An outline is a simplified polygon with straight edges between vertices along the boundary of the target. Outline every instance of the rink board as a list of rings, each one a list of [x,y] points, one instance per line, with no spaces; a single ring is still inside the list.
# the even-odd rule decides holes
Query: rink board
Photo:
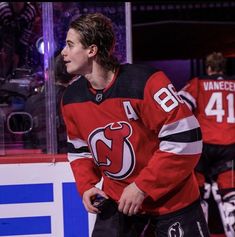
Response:
[[[0,236],[35,237],[89,237],[89,232],[88,215],[84,208],[80,197],[77,191],[71,169],[68,162],[58,162],[56,163],[3,164],[0,165]]]

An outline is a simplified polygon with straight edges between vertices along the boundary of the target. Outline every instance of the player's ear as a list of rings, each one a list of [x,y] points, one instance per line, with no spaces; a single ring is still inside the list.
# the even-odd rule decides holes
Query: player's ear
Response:
[[[89,57],[93,57],[97,54],[98,50],[98,47],[94,44],[93,44],[89,46],[89,50],[88,55]]]
[[[210,75],[211,75],[212,70],[211,67],[212,66],[207,66],[206,69],[207,74]]]

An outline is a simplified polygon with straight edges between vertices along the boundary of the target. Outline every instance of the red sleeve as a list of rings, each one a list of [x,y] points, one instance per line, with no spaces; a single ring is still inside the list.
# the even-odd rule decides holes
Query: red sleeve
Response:
[[[192,111],[196,109],[197,105],[197,100],[199,91],[198,78],[194,78],[188,82],[178,93],[187,104],[191,110]]]
[[[141,106],[141,116],[145,125],[156,133],[156,139],[160,142],[148,164],[139,174],[135,181],[138,187],[149,195],[155,200],[160,198],[179,186],[187,177],[191,175],[200,156],[202,147],[201,135],[199,125],[197,120],[184,102],[177,94],[172,84],[163,72],[156,72],[148,81],[145,88],[143,102]]]
[[[100,181],[101,177],[100,172],[95,164],[91,154],[89,150],[87,142],[83,139],[78,130],[76,125],[73,121],[72,114],[70,117],[70,111],[72,109],[66,106],[62,106],[62,112],[63,116],[66,126],[67,130],[68,154],[68,159],[70,163],[79,193],[82,197],[85,191],[93,187]]]
[[[73,173],[76,183],[77,188],[81,196],[83,196],[83,193],[93,187],[100,181],[101,177],[100,172],[97,167],[91,159],[85,159],[81,160],[79,159],[74,161],[73,161],[70,163]]]

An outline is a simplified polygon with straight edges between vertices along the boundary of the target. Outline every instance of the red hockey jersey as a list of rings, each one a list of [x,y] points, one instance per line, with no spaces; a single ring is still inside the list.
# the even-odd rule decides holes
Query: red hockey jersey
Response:
[[[111,85],[103,91],[91,89],[88,81],[82,77],[67,88],[62,101],[62,111],[67,128],[69,149],[68,156],[80,194],[92,187],[103,177],[103,189],[108,196],[118,201],[124,188],[129,184],[133,182],[148,195],[144,202],[142,207],[144,211],[160,215],[180,209],[195,201],[199,196],[198,186],[193,174],[193,170],[199,159],[202,147],[201,135],[198,121],[184,102],[177,94],[173,86],[164,73],[145,66],[126,64],[120,66]]]
[[[229,78],[222,75],[212,75],[214,76],[201,77],[197,77],[191,80],[179,93],[182,98],[187,102],[189,106],[193,111],[199,122],[201,127],[203,139],[204,143],[224,145],[235,144],[235,113],[234,115],[235,107],[235,82],[234,78]]]

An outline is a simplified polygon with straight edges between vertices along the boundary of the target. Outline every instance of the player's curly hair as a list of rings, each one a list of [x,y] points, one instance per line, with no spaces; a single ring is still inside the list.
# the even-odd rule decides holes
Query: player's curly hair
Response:
[[[100,13],[90,13],[92,14],[82,15],[76,18],[75,17],[68,27],[80,32],[79,33],[81,37],[80,41],[85,48],[89,47],[90,45],[94,44],[98,47],[98,51],[97,58],[98,63],[108,70],[114,71],[119,64],[118,59],[114,56],[115,36],[111,20],[107,17]]]
[[[226,60],[221,52],[214,52],[210,54],[206,57],[205,64],[206,68],[210,67],[212,71],[219,72],[225,72],[226,62]]]

